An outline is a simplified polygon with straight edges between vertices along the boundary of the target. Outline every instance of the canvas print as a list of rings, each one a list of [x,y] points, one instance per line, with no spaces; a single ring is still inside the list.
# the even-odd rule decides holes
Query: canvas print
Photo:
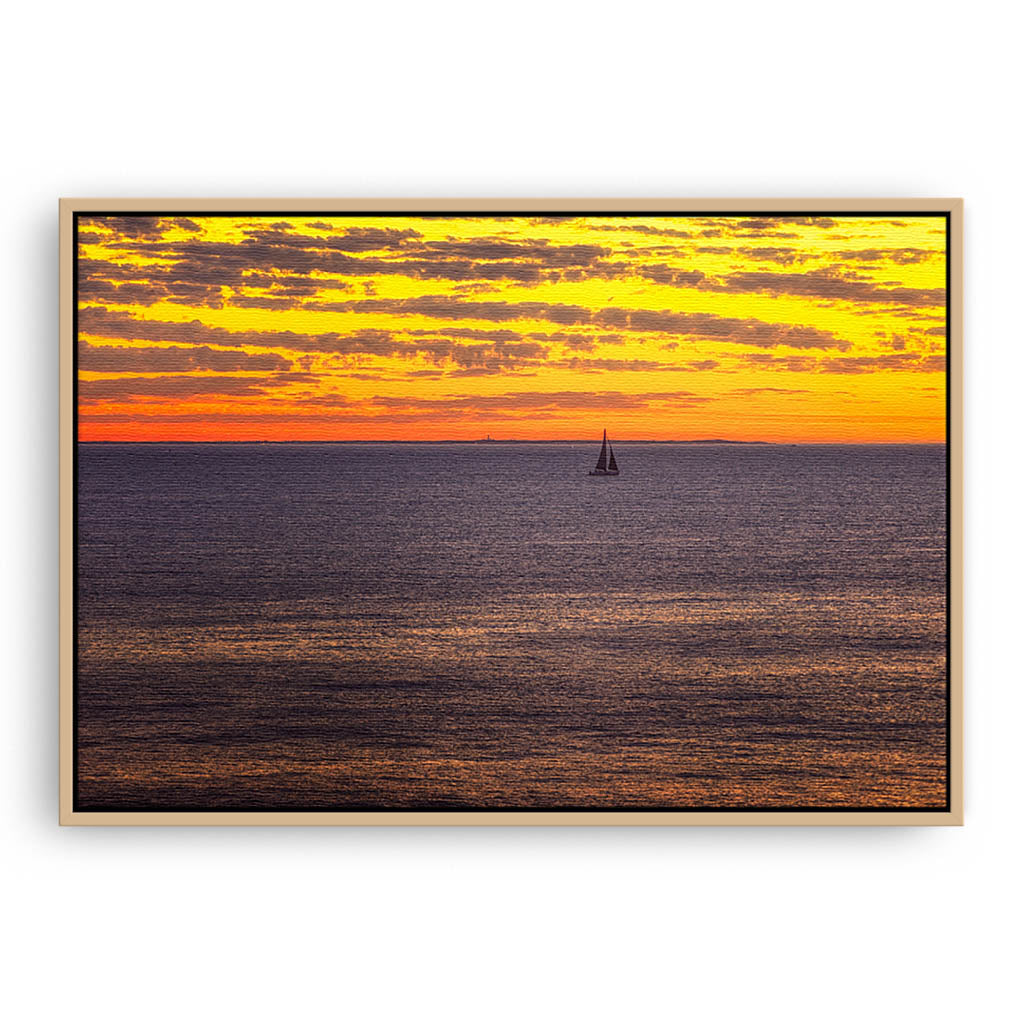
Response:
[[[778,212],[164,211],[78,212],[74,219],[74,808],[78,811],[931,811],[949,809],[949,214],[941,212]]]

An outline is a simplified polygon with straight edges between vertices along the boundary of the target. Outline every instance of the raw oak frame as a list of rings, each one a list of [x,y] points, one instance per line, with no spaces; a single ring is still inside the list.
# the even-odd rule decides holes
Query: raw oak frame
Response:
[[[963,825],[963,351],[963,200],[954,198],[782,199],[506,199],[322,199],[68,198],[60,200],[60,647],[59,820],[62,825],[504,825],[600,825],[605,826],[724,825]],[[947,361],[949,554],[948,739],[949,802],[946,810],[798,811],[537,811],[460,811],[84,812],[73,809],[74,736],[73,703],[74,636],[73,463],[75,421],[73,375],[74,317],[73,247],[74,214],[93,212],[272,212],[321,213],[373,212],[570,213],[779,213],[930,213],[949,216]]]

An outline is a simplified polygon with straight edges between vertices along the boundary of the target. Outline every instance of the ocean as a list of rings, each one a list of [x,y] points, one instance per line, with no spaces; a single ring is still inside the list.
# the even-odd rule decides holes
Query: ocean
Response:
[[[78,809],[523,809],[944,807],[946,800],[946,447],[626,443],[616,443],[619,478],[589,478],[598,450],[594,443],[78,444],[76,798]]]

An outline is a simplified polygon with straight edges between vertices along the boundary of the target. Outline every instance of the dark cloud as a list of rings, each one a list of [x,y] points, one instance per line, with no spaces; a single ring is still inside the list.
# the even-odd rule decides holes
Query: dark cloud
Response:
[[[641,223],[637,224],[629,223],[603,224],[593,223],[588,225],[589,230],[604,232],[634,232],[648,235],[672,237],[683,239],[689,239],[694,237],[693,232],[676,229],[656,227],[650,224]],[[551,223],[549,222],[534,222],[538,223]]]
[[[79,368],[84,371],[125,373],[168,372],[172,373],[199,370],[211,370],[221,372],[244,371],[273,371],[290,369],[292,365],[290,360],[271,352],[251,354],[237,351],[212,349],[206,346],[190,347],[131,347],[94,345],[82,340],[78,345]]]
[[[731,393],[737,395],[748,397],[761,394],[807,394],[812,393],[806,389],[798,389],[767,387],[755,387],[751,388],[734,389]]]
[[[315,335],[286,331],[234,331],[206,325],[197,320],[185,322],[143,319],[126,312],[86,306],[79,311],[79,333],[103,338],[171,342],[195,345],[214,345],[222,347],[237,347],[280,348],[293,351],[349,354],[394,355],[409,350],[409,346],[396,340],[387,331],[365,330],[346,335],[331,332]]]
[[[844,262],[872,263],[889,261],[899,264],[918,263],[942,254],[929,250],[912,248],[874,249],[828,251],[818,248],[801,250],[771,246],[743,246],[735,248],[720,246],[706,246],[695,250],[701,253],[738,254],[755,261],[776,263],[786,266],[809,260],[827,260],[840,264]]]
[[[456,281],[495,280],[514,280],[523,283],[537,283],[545,272],[595,266],[610,250],[596,245],[577,244],[557,245],[545,239],[515,241],[493,238],[422,241],[418,232],[365,228],[351,230],[340,236],[320,237],[270,231],[252,232],[249,239],[257,248],[270,247],[278,265],[284,265],[284,250],[322,253],[321,267],[325,271],[367,276],[393,274],[429,279],[446,279]],[[395,250],[384,258],[340,259],[330,251],[357,252],[385,249]]]
[[[491,238],[487,239],[437,241],[424,243],[414,251],[477,261],[519,260],[539,263],[549,267],[559,267],[588,265],[609,254],[611,250],[597,245],[577,244],[555,244],[546,239],[515,241]]]
[[[814,327],[775,324],[753,319],[744,320],[707,313],[685,313],[669,311],[630,310],[611,307],[594,313],[594,320],[602,325],[654,333],[661,333],[763,347],[790,347],[847,350],[851,344],[826,331]]]
[[[292,249],[325,250],[348,252],[361,252],[400,249],[410,240],[422,238],[421,233],[412,229],[365,227],[353,227],[342,229],[327,237],[304,235],[294,232],[292,224],[271,224],[269,228],[254,228],[247,232],[249,244],[259,247],[279,247]],[[329,229],[331,225],[323,224],[323,228]]]
[[[695,252],[699,254],[743,256],[749,259],[762,262],[771,262],[787,265],[815,257],[814,253],[776,246],[731,246],[717,245],[696,247]]]
[[[766,353],[747,353],[738,357],[744,362],[758,368],[778,370],[786,370],[792,372],[813,372],[817,365],[817,358],[810,356],[793,356],[777,355]]]
[[[440,295],[430,295],[404,299],[368,299],[333,302],[308,303],[306,309],[347,312],[383,313],[399,315],[419,315],[442,320],[472,319],[505,322],[523,319],[545,320],[564,325],[583,325],[591,322],[591,313],[586,307],[576,305],[538,302],[468,301]]]
[[[946,367],[945,356],[922,356],[916,353],[894,352],[890,354],[875,356],[857,356],[835,357],[822,361],[819,367],[821,372],[837,374],[855,374],[875,372],[879,370],[907,370],[919,372],[944,372]]]
[[[349,398],[343,394],[335,393],[321,394],[307,393],[296,397],[305,406],[328,407],[345,407],[351,404]],[[373,375],[350,374],[349,376],[365,379],[383,379]]]
[[[720,365],[714,360],[693,361],[686,363],[669,363],[654,360],[571,357],[555,361],[549,361],[546,365],[554,367],[571,369],[589,373],[606,371],[621,372],[691,372],[712,370]]]
[[[780,356],[764,353],[745,354],[740,357],[743,361],[758,368],[796,372],[816,372],[834,374],[859,374],[887,370],[892,371],[899,370],[919,372],[940,372],[945,370],[945,357],[941,355],[924,355],[907,352],[893,352],[874,356],[831,356],[821,359],[808,356]]]
[[[156,240],[162,238],[166,232],[175,228],[198,233],[201,229],[199,224],[189,218],[179,217],[134,215],[106,216],[86,215],[79,218],[79,231],[84,227],[93,231],[104,229],[113,236],[135,240]]]
[[[239,308],[252,308],[288,310],[295,309],[297,304],[293,297],[269,295],[255,296],[235,295],[229,301],[229,305]]]
[[[436,398],[374,396],[371,404],[385,408],[445,410],[470,409],[484,411],[495,409],[519,410],[616,409],[643,409],[653,404],[684,405],[712,401],[710,397],[697,395],[689,391],[655,392],[632,394],[615,391],[593,392],[515,392],[498,395],[470,396],[451,396]]]
[[[414,338],[427,338],[436,343],[444,339],[450,339],[492,342],[498,345],[523,342],[527,340],[562,344],[568,348],[589,351],[596,347],[598,341],[608,341],[607,337],[602,337],[580,333],[558,332],[541,332],[535,331],[527,333],[506,329],[482,329],[445,326],[431,330],[425,329],[414,329],[404,332]],[[621,338],[615,336],[612,343],[621,343]]]
[[[332,231],[328,221],[306,222],[306,228],[331,233],[312,236],[290,221],[251,223],[241,243],[167,237],[179,229],[199,234],[201,226],[188,218],[126,217],[82,219],[85,235],[101,242],[110,259],[79,259],[80,330],[88,338],[166,343],[169,347],[133,348],[84,344],[81,368],[113,372],[274,371],[294,365],[285,355],[269,351],[255,355],[221,350],[247,348],[336,356],[335,363],[351,370],[365,363],[361,357],[389,356],[432,361],[438,369],[415,372],[427,375],[473,376],[527,372],[543,363],[585,373],[603,371],[712,370],[720,364],[710,359],[671,364],[655,360],[589,358],[599,344],[622,344],[627,338],[654,334],[656,346],[669,352],[688,342],[710,342],[756,348],[848,353],[852,344],[828,329],[704,313],[609,306],[594,310],[572,303],[463,297],[500,280],[528,286],[545,281],[640,277],[664,286],[856,303],[850,312],[869,314],[884,306],[892,315],[917,318],[905,323],[912,343],[923,344],[919,332],[944,336],[945,326],[922,327],[919,319],[945,303],[945,289],[908,288],[895,281],[875,281],[843,263],[916,263],[935,255],[926,249],[878,248],[811,254],[839,261],[838,266],[802,273],[751,269],[710,279],[703,271],[676,265],[673,239],[697,235],[651,224],[591,224],[595,231],[635,231],[668,238],[662,247],[653,237],[644,262],[617,262],[624,243],[607,234],[597,240],[613,245],[564,244],[541,238],[455,238],[429,242],[417,231],[365,226]],[[149,321],[107,307],[150,306],[162,301],[219,308],[282,310],[304,309],[431,318],[439,325],[430,329],[312,333],[268,330],[238,331],[164,319]],[[837,224],[832,218],[738,215],[694,219],[702,237],[763,238],[767,244],[707,245],[697,251],[733,254],[786,267],[807,255],[768,241],[799,225],[828,230]],[[833,373],[859,373],[877,369],[926,369],[929,358],[908,351],[907,339],[894,335],[884,356],[813,359],[808,355],[754,353],[746,358],[749,366]],[[385,275],[452,282],[457,296],[438,294],[400,299],[369,297],[327,301],[318,297],[327,288],[360,295],[347,278]],[[522,330],[524,320],[551,324],[551,331]],[[146,257],[146,265],[124,262],[131,255]],[[424,285],[422,290],[443,291],[452,285]]]
[[[283,373],[264,378],[250,377],[171,375],[152,377],[132,377],[79,380],[78,385],[80,402],[118,401],[127,402],[151,398],[179,400],[201,396],[257,396],[266,394],[268,389],[280,387],[295,383],[311,383],[318,379],[315,375],[300,373]]]
[[[500,372],[541,360],[548,351],[547,346],[534,342],[523,341],[473,345],[460,344],[439,339],[433,342],[427,341],[417,343],[418,351],[430,355],[437,363],[451,361],[460,369],[487,370],[491,372]]]
[[[793,249],[777,247],[754,247],[746,246],[736,250],[742,255],[749,259],[764,262],[773,262],[782,265],[788,265],[808,258],[807,254]]]
[[[457,378],[466,377],[477,377],[513,373],[517,376],[536,376],[534,372],[524,372],[519,366],[497,363],[491,363],[486,365],[464,366],[447,372],[444,376]]]
[[[834,219],[826,217],[794,215],[775,215],[742,220],[735,223],[736,229],[760,232],[777,232],[781,229],[796,226],[809,226],[825,229],[834,227],[837,223]],[[795,234],[788,237],[797,237]]]
[[[227,289],[235,293],[258,284],[278,288],[291,285],[291,295],[312,294],[324,287],[350,288],[349,281],[311,278],[316,273],[356,276],[407,272],[413,276],[428,276],[434,265],[431,261],[411,262],[399,268],[383,259],[360,259],[348,253],[395,247],[420,234],[412,230],[360,228],[322,238],[271,229],[251,229],[248,237],[238,244],[195,239],[173,242],[163,237],[167,225],[183,223],[156,218],[108,219],[116,232],[116,242],[110,240],[111,260],[90,259],[79,262],[79,295],[81,301],[149,305],[162,300],[221,308]],[[137,254],[157,261],[142,265],[123,262],[123,253]],[[467,265],[451,267],[453,278],[472,276]],[[489,274],[489,268],[482,267],[481,276]],[[529,278],[529,267],[520,272]],[[507,276],[518,273],[513,267]]]
[[[916,248],[903,248],[881,249],[870,249],[839,251],[827,253],[815,253],[815,255],[840,261],[873,262],[891,261],[900,264],[916,263],[942,256],[942,252]]]
[[[637,267],[635,273],[640,276],[659,283],[680,287],[695,287],[707,277],[703,272],[696,270],[685,270],[673,268],[665,264],[649,265]]]
[[[97,278],[84,278],[79,285],[79,302],[84,303],[99,303],[117,305],[143,306],[147,307],[170,297],[167,287],[144,282],[112,282]],[[198,304],[210,306],[220,306],[220,294],[205,289]]]
[[[669,371],[679,371],[687,369],[679,364],[665,363],[656,361],[636,359],[620,359],[572,357],[556,361],[551,361],[547,365],[559,368],[564,368],[586,373],[594,373],[608,371],[620,372],[625,371],[646,372]]]
[[[521,340],[522,336],[517,332],[503,329],[495,330],[464,328],[444,328],[444,335],[455,338],[501,342]],[[428,336],[437,337],[437,330],[431,331],[420,329],[407,332],[413,336]]]
[[[343,278],[395,275],[428,280],[432,279],[474,283],[507,279],[526,285],[539,283],[546,268],[543,263],[514,260],[491,262],[441,258],[429,254],[401,259],[352,255],[346,252],[327,250],[341,247],[329,244],[326,249],[288,245],[282,240],[297,237],[282,234],[280,243],[267,239],[266,232],[258,243],[251,239],[236,244],[216,242],[138,243],[124,247],[143,255],[160,257],[164,262],[141,266],[94,260],[91,274],[80,269],[79,288],[84,301],[102,301],[104,282],[130,273],[131,279],[162,291],[162,295],[173,299],[184,295],[198,304],[220,306],[224,297],[222,289],[239,290],[257,283],[259,272],[276,279],[294,275],[319,287],[351,288],[350,280],[331,280],[328,275],[339,275]],[[355,250],[358,242],[346,237],[342,240]],[[310,241],[334,243],[335,237]],[[364,239],[365,248],[376,247]],[[95,296],[88,289],[99,289]]]
[[[593,351],[593,336],[571,332],[533,332],[528,340],[515,330],[462,327],[450,324],[433,331],[418,329],[408,340],[386,331],[369,329],[347,334],[332,332],[314,335],[290,331],[235,331],[206,325],[197,320],[186,322],[144,319],[122,311],[91,306],[80,309],[80,333],[94,338],[136,340],[218,348],[247,347],[350,356],[424,356],[439,364],[449,362],[461,369],[476,368],[499,372],[536,364],[548,357],[548,346],[539,339],[551,340],[577,351]],[[617,329],[615,334],[597,334],[596,340],[609,345],[622,343],[624,332],[642,332],[768,348],[783,347],[847,351],[850,343],[817,328],[724,317],[705,313],[685,313],[609,307],[593,312],[576,305],[531,302],[467,301],[437,295],[413,299],[366,299],[312,306],[363,312],[420,315],[456,323],[461,318],[503,322],[527,318],[546,320],[564,325]]]
[[[417,315],[446,320],[470,319],[503,322],[525,319],[546,320],[566,326],[595,325],[640,332],[669,334],[764,347],[786,346],[799,348],[848,349],[851,343],[819,328],[771,323],[754,319],[741,319],[706,313],[688,313],[608,307],[594,312],[578,305],[534,302],[468,301],[441,296],[426,296],[406,299],[369,299],[327,303],[309,303],[307,308],[323,310],[384,313],[399,315]]]
[[[493,238],[424,241],[420,233],[411,229],[357,227],[327,235],[309,235],[293,230],[286,221],[267,226],[250,226],[243,241],[232,243],[194,239],[173,243],[162,236],[161,223],[153,219],[149,225],[134,225],[133,233],[122,232],[110,248],[159,260],[145,266],[94,260],[89,272],[80,267],[80,285],[95,282],[96,301],[112,301],[101,282],[120,279],[128,271],[133,281],[165,290],[166,296],[180,296],[184,285],[207,290],[186,295],[189,301],[218,307],[224,300],[223,289],[239,290],[248,271],[282,274],[370,277],[393,275],[471,283],[504,280],[530,285],[544,280],[579,279],[590,276],[610,278],[629,272],[628,264],[603,262],[610,249],[592,244],[555,244],[545,239],[510,240]]]
[[[128,215],[124,216],[84,216],[79,218],[79,226],[94,230],[100,229],[128,239],[157,239],[162,237],[166,229],[167,220],[160,217]]]
[[[234,331],[202,324],[197,320],[182,322],[143,319],[125,312],[87,306],[79,313],[79,330],[81,334],[99,338],[166,342],[196,346],[216,346],[224,348],[254,347],[349,356],[397,356],[407,358],[425,356],[437,362],[451,362],[460,367],[509,368],[542,359],[549,347],[534,340],[523,340],[514,332],[506,333],[516,340],[506,340],[505,332],[492,332],[501,335],[497,340],[479,344],[466,344],[446,330],[408,340],[400,340],[388,331],[368,329],[345,335],[331,332],[315,335],[286,331]]]
[[[803,216],[795,216],[793,217],[779,218],[782,222],[807,225],[825,229],[835,227],[838,222],[833,219],[825,217]]]
[[[820,270],[803,273],[780,273],[754,271],[731,274],[713,283],[709,282],[702,286],[712,290],[728,292],[759,292],[776,296],[784,294],[848,302],[878,304],[895,304],[907,306],[936,306],[945,304],[945,289],[918,289],[905,287],[880,285],[863,277],[843,276],[827,271]]]
[[[596,339],[592,336],[583,334],[575,335],[568,335],[567,333],[561,343],[567,348],[574,351],[593,351],[597,345]]]
[[[308,235],[282,220],[271,225],[250,225],[242,242],[219,242],[197,238],[173,241],[165,237],[166,226],[183,222],[156,218],[109,218],[102,220],[117,231],[108,244],[112,258],[79,265],[81,301],[125,305],[151,305],[161,300],[220,308],[226,303],[243,308],[299,309],[302,297],[326,288],[351,288],[351,279],[397,275],[423,280],[448,281],[475,289],[500,280],[531,286],[547,281],[615,280],[637,275],[667,286],[810,295],[842,299],[915,304],[914,289],[886,288],[845,276],[818,271],[810,275],[783,275],[733,274],[718,282],[708,280],[703,271],[666,264],[610,261],[611,248],[593,244],[558,244],[547,239],[511,240],[499,237],[429,241],[413,229],[355,227],[325,235]],[[734,237],[790,237],[774,228],[793,223],[825,223],[819,218],[733,218],[708,218],[702,236],[719,237],[725,230]],[[789,264],[799,257],[782,247],[744,247],[732,250],[753,259]],[[640,223],[623,229],[674,235],[681,232]],[[923,250],[891,250],[897,260],[920,258]],[[124,263],[125,252],[150,258],[146,265]],[[252,295],[252,288],[270,289],[270,295]],[[313,221],[318,229],[330,228],[326,221]],[[726,248],[704,246],[701,251]]]

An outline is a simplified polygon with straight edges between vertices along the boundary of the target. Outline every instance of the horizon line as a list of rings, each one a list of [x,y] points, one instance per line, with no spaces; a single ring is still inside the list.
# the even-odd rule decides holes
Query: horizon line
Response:
[[[476,445],[541,444],[599,444],[592,438],[567,439],[491,438],[442,438],[438,439],[402,438],[316,439],[305,438],[285,439],[252,438],[248,439],[229,438],[217,439],[76,439],[75,444],[333,444],[471,444]],[[798,441],[778,440],[740,440],[717,438],[661,439],[630,438],[613,440],[618,444],[672,444],[812,446],[818,445],[877,446],[924,446],[947,445],[947,440],[922,441],[900,440],[869,441],[839,440]]]

